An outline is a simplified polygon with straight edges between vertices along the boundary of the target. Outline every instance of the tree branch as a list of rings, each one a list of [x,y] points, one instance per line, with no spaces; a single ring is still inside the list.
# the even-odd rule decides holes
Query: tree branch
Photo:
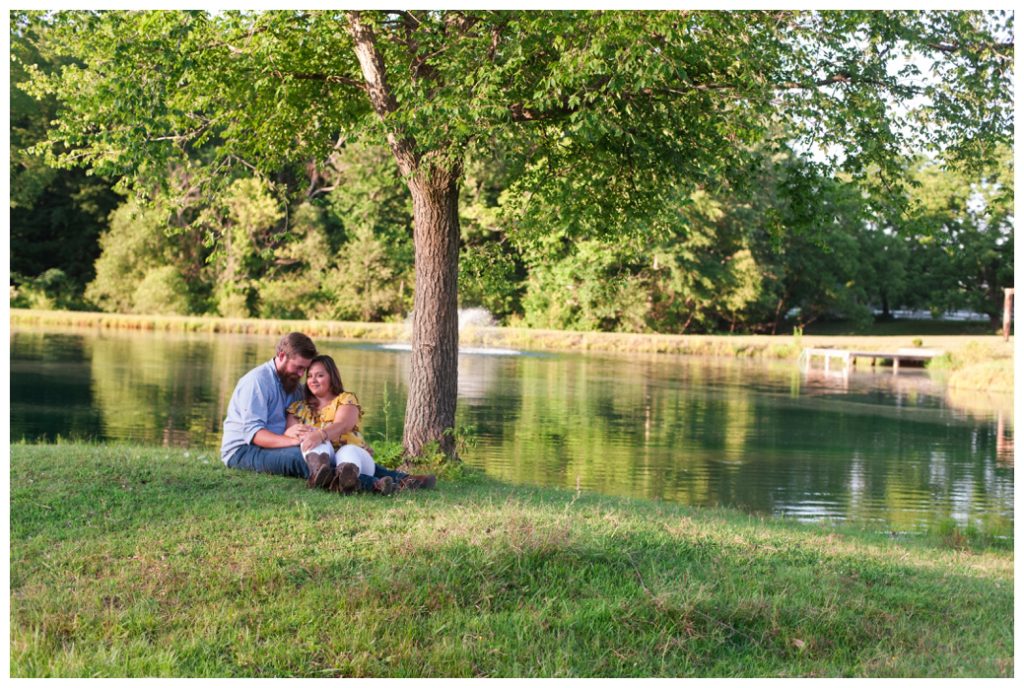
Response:
[[[651,99],[660,95],[683,96],[698,92],[716,92],[737,91],[741,90],[735,83],[710,83],[684,84],[654,88],[646,88],[633,92],[622,92],[614,96],[625,100]],[[856,85],[858,84],[869,85],[882,89],[889,89],[890,85],[876,79],[858,78],[844,72],[841,72],[821,79],[805,82],[791,81],[781,82],[772,86],[772,90],[807,90],[840,84]],[[514,122],[542,121],[556,119],[576,112],[581,108],[569,106],[567,99],[563,99],[560,105],[544,110],[530,109],[522,103],[513,103],[507,106]],[[602,77],[584,91],[593,92],[604,86],[611,79]],[[911,94],[921,93],[921,89],[911,86],[902,87]]]
[[[367,85],[353,78],[340,75],[327,74],[318,72],[298,72],[284,71],[275,69],[268,72],[272,75],[280,79],[289,78],[297,80],[318,81],[334,84],[341,84],[354,87],[365,92],[367,91]]]
[[[208,121],[201,126],[197,128],[187,132],[179,134],[173,134],[155,137],[147,137],[147,142],[170,141],[186,141],[192,139],[201,134],[212,126],[212,121]]]
[[[384,60],[377,47],[376,38],[371,27],[363,23],[360,11],[350,11],[348,15],[349,19],[349,28],[354,44],[354,50],[365,81],[367,94],[374,111],[382,120],[398,110],[397,102],[387,84]]]
[[[425,63],[430,56],[418,55],[419,45],[415,37],[415,33],[422,23],[412,12],[400,11],[398,13],[402,19],[401,28],[405,35],[400,41],[405,47],[410,67],[410,77],[415,82],[424,77],[431,77],[437,71]]]
[[[493,26],[491,33],[491,41],[488,50],[488,60],[493,63],[496,57],[498,47],[500,43],[502,32],[506,24],[503,22]]]
[[[481,17],[466,15],[463,11],[455,10],[446,14],[444,23],[446,29],[451,28],[455,29],[459,33],[465,35],[475,26],[481,21]]]
[[[353,39],[354,50],[366,83],[366,92],[372,108],[383,123],[387,126],[387,118],[398,111],[397,102],[387,83],[384,60],[376,44],[376,38],[371,27],[362,22],[361,12],[354,10],[347,13],[349,24],[349,31]],[[409,175],[416,170],[418,163],[413,140],[408,137],[400,137],[392,128],[388,126],[387,139],[401,171],[403,175]]]
[[[933,50],[949,54],[965,51],[980,52],[978,51],[989,50],[1004,55],[1013,51],[1015,45],[1011,42],[997,43],[989,43],[977,45],[964,45],[958,42],[946,43],[933,42],[926,45]]]

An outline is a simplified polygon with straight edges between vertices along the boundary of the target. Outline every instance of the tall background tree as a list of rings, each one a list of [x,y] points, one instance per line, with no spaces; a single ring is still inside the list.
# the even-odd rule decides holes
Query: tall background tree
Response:
[[[908,155],[929,154],[950,164],[978,167],[1011,138],[1012,12],[701,12],[294,11],[218,13],[157,11],[149,12],[64,12],[47,15],[54,51],[69,63],[57,73],[31,69],[32,92],[60,104],[45,150],[57,165],[85,165],[143,192],[175,161],[196,160],[194,188],[211,197],[254,172],[286,189],[283,171],[313,160],[314,167],[361,140],[386,144],[411,200],[414,263],[412,363],[403,443],[415,455],[431,441],[452,452],[457,370],[457,293],[460,241],[459,202],[469,163],[500,150],[509,174],[503,207],[513,219],[514,240],[522,253],[565,250],[567,244],[641,235],[654,243],[671,237],[663,209],[708,187],[743,190],[758,177],[762,152],[822,146],[832,170],[840,170],[865,193],[895,195]],[[736,283],[747,288],[726,310],[735,313],[756,300],[750,249]],[[213,240],[237,246],[237,222],[206,224]],[[674,292],[700,295],[699,285],[685,281],[686,261],[676,268]],[[709,259],[695,231],[692,264]],[[621,269],[606,261],[595,270]]]
[[[58,104],[55,98],[34,99],[21,89],[12,88],[10,94],[10,229],[12,283],[21,289],[26,305],[66,308],[80,306],[83,287],[94,277],[93,263],[100,253],[98,238],[106,222],[106,217],[121,199],[113,190],[114,181],[91,175],[83,168],[55,169],[31,152],[31,147],[47,137],[47,129],[57,110]],[[64,60],[49,52],[44,26],[30,22],[24,12],[11,12],[10,78],[12,85],[25,82],[28,69],[48,74],[61,70]]]
[[[1002,320],[1004,299],[1003,287],[1013,286],[1013,169],[1012,150],[1007,147],[996,151],[991,171],[980,178],[945,168],[931,161],[919,161],[908,170],[914,185],[910,193],[910,207],[893,223],[897,234],[905,238],[909,255],[909,271],[915,276],[906,287],[904,301],[938,312],[960,309],[986,314],[994,327]]]

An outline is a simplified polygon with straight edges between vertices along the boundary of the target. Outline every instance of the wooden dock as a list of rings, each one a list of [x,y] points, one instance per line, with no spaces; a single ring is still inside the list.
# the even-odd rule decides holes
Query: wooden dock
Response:
[[[810,369],[815,358],[823,359],[825,372],[831,372],[830,365],[833,360],[842,363],[842,372],[847,373],[855,366],[857,358],[864,358],[871,359],[871,366],[875,366],[879,360],[892,360],[893,374],[898,374],[901,363],[912,362],[918,362],[922,363],[942,354],[941,350],[920,348],[908,348],[900,349],[895,352],[885,352],[822,348],[804,348],[800,358],[802,368],[805,372]]]

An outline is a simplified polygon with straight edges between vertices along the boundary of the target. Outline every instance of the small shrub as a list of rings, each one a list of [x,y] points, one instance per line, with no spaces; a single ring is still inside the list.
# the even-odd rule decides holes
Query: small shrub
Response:
[[[387,441],[373,442],[374,456],[373,454],[374,462],[389,469],[394,469],[401,465],[403,458],[403,447],[401,442]]]
[[[257,285],[259,300],[259,314],[262,319],[304,319],[313,311],[313,307],[319,295],[318,286],[311,277],[301,275],[296,278],[280,280],[262,280]]]
[[[441,449],[437,441],[432,441],[423,446],[421,455],[417,457],[400,456],[403,460],[397,467],[401,470],[412,473],[433,473],[440,479],[451,481],[457,481],[466,475],[466,466],[460,459],[447,456]]]
[[[180,315],[188,313],[188,287],[184,279],[174,266],[166,265],[150,269],[138,285],[132,297],[133,311],[137,313],[163,315]]]
[[[949,353],[945,353],[932,358],[925,363],[926,369],[940,371],[938,370],[948,371],[953,370],[955,366],[953,356]]]
[[[962,527],[952,518],[946,518],[933,525],[930,530],[932,535],[938,538],[944,546],[961,551],[974,548],[979,549],[1012,546],[1000,543],[999,538],[995,535],[973,524]]]
[[[248,318],[250,314],[247,295],[225,284],[220,291],[217,298],[217,310],[222,317],[229,318]]]
[[[779,359],[793,359],[799,357],[802,352],[802,348],[798,342],[791,343],[793,344],[772,345],[768,350],[769,357]]]
[[[964,550],[968,548],[968,537],[953,518],[946,518],[934,524],[931,528],[932,534],[940,540],[944,546],[958,550]]]
[[[51,268],[35,277],[27,277],[16,274],[11,274],[11,280],[17,284],[10,289],[10,306],[16,308],[25,308],[43,310],[72,310],[82,306],[77,285],[59,268]]]

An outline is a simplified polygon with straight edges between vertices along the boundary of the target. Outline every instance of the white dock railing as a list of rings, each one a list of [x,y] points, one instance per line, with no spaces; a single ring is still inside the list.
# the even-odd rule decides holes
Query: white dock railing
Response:
[[[913,348],[906,348],[893,352],[862,351],[845,349],[821,348],[805,348],[801,354],[799,361],[802,368],[805,372],[809,370],[815,358],[823,359],[825,373],[831,372],[831,364],[833,360],[841,362],[843,373],[848,373],[856,364],[856,358],[869,358],[873,367],[880,360],[891,360],[893,365],[893,374],[898,374],[901,362],[925,362],[937,356],[942,355],[942,351],[935,349]]]

